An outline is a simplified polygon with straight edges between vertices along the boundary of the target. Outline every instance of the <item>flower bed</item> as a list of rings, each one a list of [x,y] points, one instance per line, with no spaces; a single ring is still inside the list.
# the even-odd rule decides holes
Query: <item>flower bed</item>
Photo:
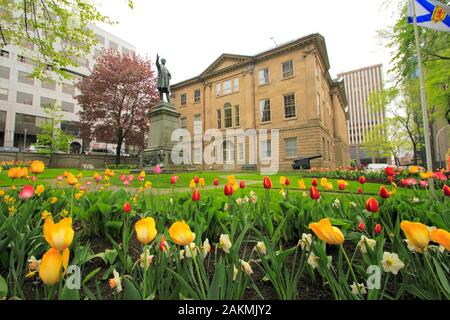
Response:
[[[407,190],[399,190],[387,170],[383,179],[391,182],[380,187],[377,195],[368,195],[366,180],[358,176],[359,192],[346,193],[350,184],[344,180],[334,182],[326,178],[293,181],[287,176],[279,177],[279,182],[265,176],[257,187],[235,178],[207,180],[192,176],[189,192],[176,193],[174,188],[182,182],[177,176],[165,176],[173,190],[161,195],[154,191],[149,176],[144,173],[134,176],[119,174],[109,169],[85,179],[70,172],[58,177],[56,189],[40,182],[39,176],[46,170],[42,162],[37,161],[22,169],[11,168],[10,176],[24,180],[25,186],[0,190],[0,298],[47,299],[284,299],[449,299],[450,188],[443,184],[433,195],[424,187],[414,184]],[[119,178],[124,188],[110,189],[110,180]],[[125,181],[137,183],[137,188],[127,188]]]

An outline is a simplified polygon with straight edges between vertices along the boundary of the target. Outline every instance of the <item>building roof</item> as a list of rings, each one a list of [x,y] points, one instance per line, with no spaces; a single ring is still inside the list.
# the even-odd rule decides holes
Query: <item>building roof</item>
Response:
[[[172,89],[177,89],[194,83],[201,82],[208,78],[248,65],[269,59],[273,57],[298,48],[305,47],[313,43],[317,48],[319,52],[319,56],[322,60],[326,70],[329,71],[330,65],[324,37],[318,33],[309,35],[279,45],[275,47],[252,56],[233,54],[229,54],[225,53],[220,56],[199,75],[176,84],[172,85]],[[235,63],[220,69],[217,69],[221,64],[228,60],[236,61]],[[331,83],[331,78],[328,79]]]

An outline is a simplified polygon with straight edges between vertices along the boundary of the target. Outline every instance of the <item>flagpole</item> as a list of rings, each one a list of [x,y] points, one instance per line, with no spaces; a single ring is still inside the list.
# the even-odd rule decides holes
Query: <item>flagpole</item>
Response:
[[[424,135],[427,163],[427,172],[433,172],[433,166],[431,154],[430,136],[429,129],[429,122],[427,106],[427,101],[425,89],[425,83],[423,66],[422,57],[420,49],[420,43],[418,29],[416,11],[415,0],[410,0],[410,5],[412,5],[414,27],[415,39],[416,44],[417,56],[419,68],[420,88],[421,100],[423,119],[423,123]],[[433,196],[435,192],[433,179],[429,179],[429,188]]]

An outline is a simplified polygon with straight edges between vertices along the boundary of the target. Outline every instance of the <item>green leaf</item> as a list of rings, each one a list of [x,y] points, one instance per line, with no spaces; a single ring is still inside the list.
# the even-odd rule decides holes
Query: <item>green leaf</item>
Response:
[[[78,289],[69,289],[68,290],[67,285],[65,285],[60,295],[59,300],[80,300],[80,296],[79,291]]]
[[[6,280],[0,275],[0,299],[3,299],[7,297],[8,292],[8,288]]]
[[[109,221],[105,224],[106,228],[110,228],[115,230],[120,231],[121,228],[123,224],[123,221]]]
[[[100,268],[97,268],[90,272],[84,279],[82,283],[82,287],[84,285],[99,272],[103,269],[99,267]]]
[[[123,278],[124,288],[124,300],[142,300],[142,297],[139,291],[131,281],[126,277]]]

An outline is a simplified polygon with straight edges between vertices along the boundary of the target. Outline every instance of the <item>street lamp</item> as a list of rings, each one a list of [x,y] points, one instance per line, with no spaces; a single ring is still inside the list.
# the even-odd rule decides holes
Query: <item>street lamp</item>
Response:
[[[443,131],[445,129],[449,127],[450,127],[450,125],[445,125],[447,126],[442,127],[438,132],[436,136],[436,146],[438,154],[439,166],[442,167],[441,165],[442,163],[440,149],[439,140],[439,136]]]

